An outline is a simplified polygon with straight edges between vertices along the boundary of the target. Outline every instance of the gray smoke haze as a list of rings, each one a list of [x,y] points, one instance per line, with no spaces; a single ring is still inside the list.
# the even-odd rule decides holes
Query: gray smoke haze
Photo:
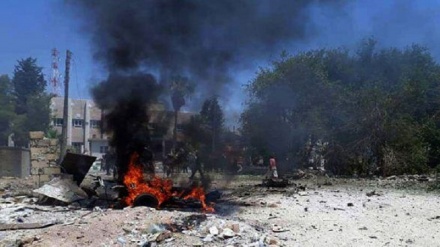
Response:
[[[135,0],[128,1],[116,0],[66,0],[68,6],[82,23],[83,30],[92,35],[95,57],[110,70],[140,71],[153,73],[160,82],[166,82],[169,77],[176,74],[187,76],[198,85],[195,99],[218,93],[227,105],[228,111],[240,111],[244,96],[239,84],[247,83],[259,66],[267,66],[269,61],[277,58],[281,50],[286,50],[292,54],[304,50],[343,46],[353,49],[363,38],[372,37],[377,38],[379,47],[395,46],[401,47],[416,43],[428,47],[436,58],[440,60],[440,47],[436,44],[440,37],[440,29],[436,28],[440,20],[440,1],[383,0],[359,1],[334,1],[232,0],[213,1],[195,0],[151,0],[147,1]]]
[[[349,1],[336,10],[316,5],[311,6],[309,13],[314,32],[313,37],[305,42],[297,42],[294,47],[296,51],[301,50],[329,47],[333,48],[341,46],[352,48],[361,42],[362,39],[372,37],[378,40],[379,47],[396,47],[401,48],[416,43],[426,47],[430,49],[438,61],[440,58],[440,48],[437,44],[440,37],[440,29],[436,28],[440,20],[440,1],[436,0],[430,1],[392,0],[387,1],[377,0],[371,0],[367,1]]]
[[[123,71],[131,73],[137,71],[151,72],[158,76],[158,81],[167,83],[169,76],[180,75],[188,77],[198,85],[198,92],[205,94],[222,94],[225,84],[235,81],[233,71],[238,67],[247,67],[252,60],[262,59],[294,41],[307,39],[310,30],[316,31],[310,25],[311,17],[308,13],[312,6],[318,5],[326,9],[339,9],[345,1],[321,1],[299,0],[294,1],[276,0],[227,0],[217,1],[195,0],[132,0],[128,1],[120,0],[73,0],[67,2],[74,7],[82,20],[86,31],[92,34],[95,51],[95,58],[102,62],[109,71]]]

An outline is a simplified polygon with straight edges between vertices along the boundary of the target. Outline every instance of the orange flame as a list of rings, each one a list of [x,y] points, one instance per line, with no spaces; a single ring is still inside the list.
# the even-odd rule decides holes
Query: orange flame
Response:
[[[191,199],[199,200],[200,201],[205,212],[214,212],[214,208],[207,205],[205,201],[205,193],[203,187],[196,187],[191,190],[188,194],[184,196],[184,192],[172,192],[173,184],[172,180],[168,179],[163,179],[156,176],[150,181],[145,181],[143,175],[143,170],[142,166],[139,161],[139,156],[137,153],[133,153],[130,158],[130,161],[128,166],[128,170],[124,177],[124,183],[128,191],[128,195],[124,198],[124,202],[129,206],[133,205],[134,200],[141,194],[146,193],[150,194],[156,197],[158,201],[159,208],[161,204],[169,199],[173,196],[181,198],[183,197],[184,200]]]

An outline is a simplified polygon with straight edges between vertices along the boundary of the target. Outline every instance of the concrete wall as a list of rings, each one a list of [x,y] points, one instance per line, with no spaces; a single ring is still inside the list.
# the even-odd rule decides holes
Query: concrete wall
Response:
[[[100,151],[100,147],[103,146],[107,146],[109,145],[107,140],[93,140],[91,141],[90,142],[90,155],[93,156],[97,157],[97,159],[102,158],[105,153],[101,153]]]
[[[44,138],[44,132],[30,132],[30,143],[31,165],[30,173],[32,177],[35,187],[40,187],[45,183],[50,181],[54,176],[59,176],[61,172],[60,168],[57,163],[57,159],[59,158],[59,144],[57,139],[52,139]]]
[[[0,147],[0,177],[17,177],[24,178],[30,174],[30,154],[28,149],[19,148],[13,147]]]

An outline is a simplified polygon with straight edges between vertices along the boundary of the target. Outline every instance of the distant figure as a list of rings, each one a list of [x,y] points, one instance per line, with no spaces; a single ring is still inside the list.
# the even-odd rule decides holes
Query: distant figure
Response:
[[[149,174],[154,176],[155,172],[154,161],[154,155],[152,151],[149,146],[145,146],[141,151],[139,160],[143,167],[144,171],[145,171]]]
[[[271,155],[269,161],[269,168],[267,173],[266,174],[266,178],[278,178],[277,168],[275,156],[273,155]]]
[[[172,153],[168,154],[163,163],[163,167],[165,171],[166,175],[166,177],[170,177],[173,171],[173,167],[174,159],[173,155],[171,154]]]
[[[192,171],[192,175],[191,173],[190,179],[193,179],[196,172],[199,171],[201,178],[205,178],[204,177],[202,169],[202,164],[201,164],[198,152],[197,151],[190,156],[192,156],[191,160],[192,158],[194,164],[191,169]]]
[[[242,171],[244,162],[243,158],[240,156],[237,161],[236,165],[238,169],[237,172],[238,173],[240,173]]]
[[[257,161],[257,166],[262,166],[260,167],[264,166],[264,160],[262,156],[259,156],[258,160]]]
[[[100,165],[99,169],[100,171],[104,171],[105,169],[105,162],[104,155],[102,158],[98,158],[97,161],[98,161]]]
[[[116,170],[117,170],[115,166],[116,160],[116,155],[113,150],[108,150],[110,151],[107,151],[103,158],[104,166],[106,173],[106,175],[111,175],[110,172],[111,169],[113,169],[113,176],[115,179],[116,175]]]

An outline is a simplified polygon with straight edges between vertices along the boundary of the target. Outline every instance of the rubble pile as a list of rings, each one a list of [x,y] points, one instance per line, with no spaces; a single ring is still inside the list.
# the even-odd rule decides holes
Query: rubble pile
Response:
[[[315,179],[302,179],[281,188],[261,186],[261,180],[238,180],[225,186],[221,186],[205,195],[215,202],[216,213],[208,213],[196,208],[165,207],[158,209],[143,206],[118,209],[112,208],[110,204],[99,206],[98,202],[111,197],[112,183],[106,184],[105,180],[98,179],[101,186],[94,190],[96,194],[91,196],[89,191],[82,191],[83,185],[79,186],[68,176],[55,178],[38,189],[32,190],[32,180],[18,179],[0,179],[0,246],[31,246],[35,247],[56,246],[96,246],[109,247],[186,246],[193,247],[228,246],[233,247],[304,246],[336,245],[357,246],[397,246],[409,243],[422,246],[436,246],[439,240],[436,236],[440,217],[437,209],[440,202],[437,195],[419,191],[399,190],[381,187],[381,183],[396,183],[407,179],[420,184],[425,184],[430,182],[421,181],[416,177],[393,177],[381,179],[333,179],[331,186],[318,186]],[[42,206],[42,198],[50,198],[60,203],[47,203]],[[84,181],[91,184],[95,179],[89,176]],[[28,189],[27,193],[16,193]]]
[[[32,190],[34,187],[33,182],[31,178],[19,179],[11,177],[4,177],[0,179],[0,205],[5,199],[10,200],[14,200],[12,199],[6,199],[8,198],[12,198],[18,196],[28,196],[32,197]]]
[[[153,246],[157,245],[164,246],[174,246],[178,245],[185,246],[267,246],[269,245],[276,246],[280,244],[278,239],[251,226],[243,222],[228,219],[224,217],[214,215],[194,214],[177,213],[172,218],[169,223],[152,224],[144,228],[140,227],[140,221],[127,222],[122,228],[125,233],[118,237],[115,241],[121,244],[125,244],[141,246]],[[154,209],[149,210],[154,211]]]

